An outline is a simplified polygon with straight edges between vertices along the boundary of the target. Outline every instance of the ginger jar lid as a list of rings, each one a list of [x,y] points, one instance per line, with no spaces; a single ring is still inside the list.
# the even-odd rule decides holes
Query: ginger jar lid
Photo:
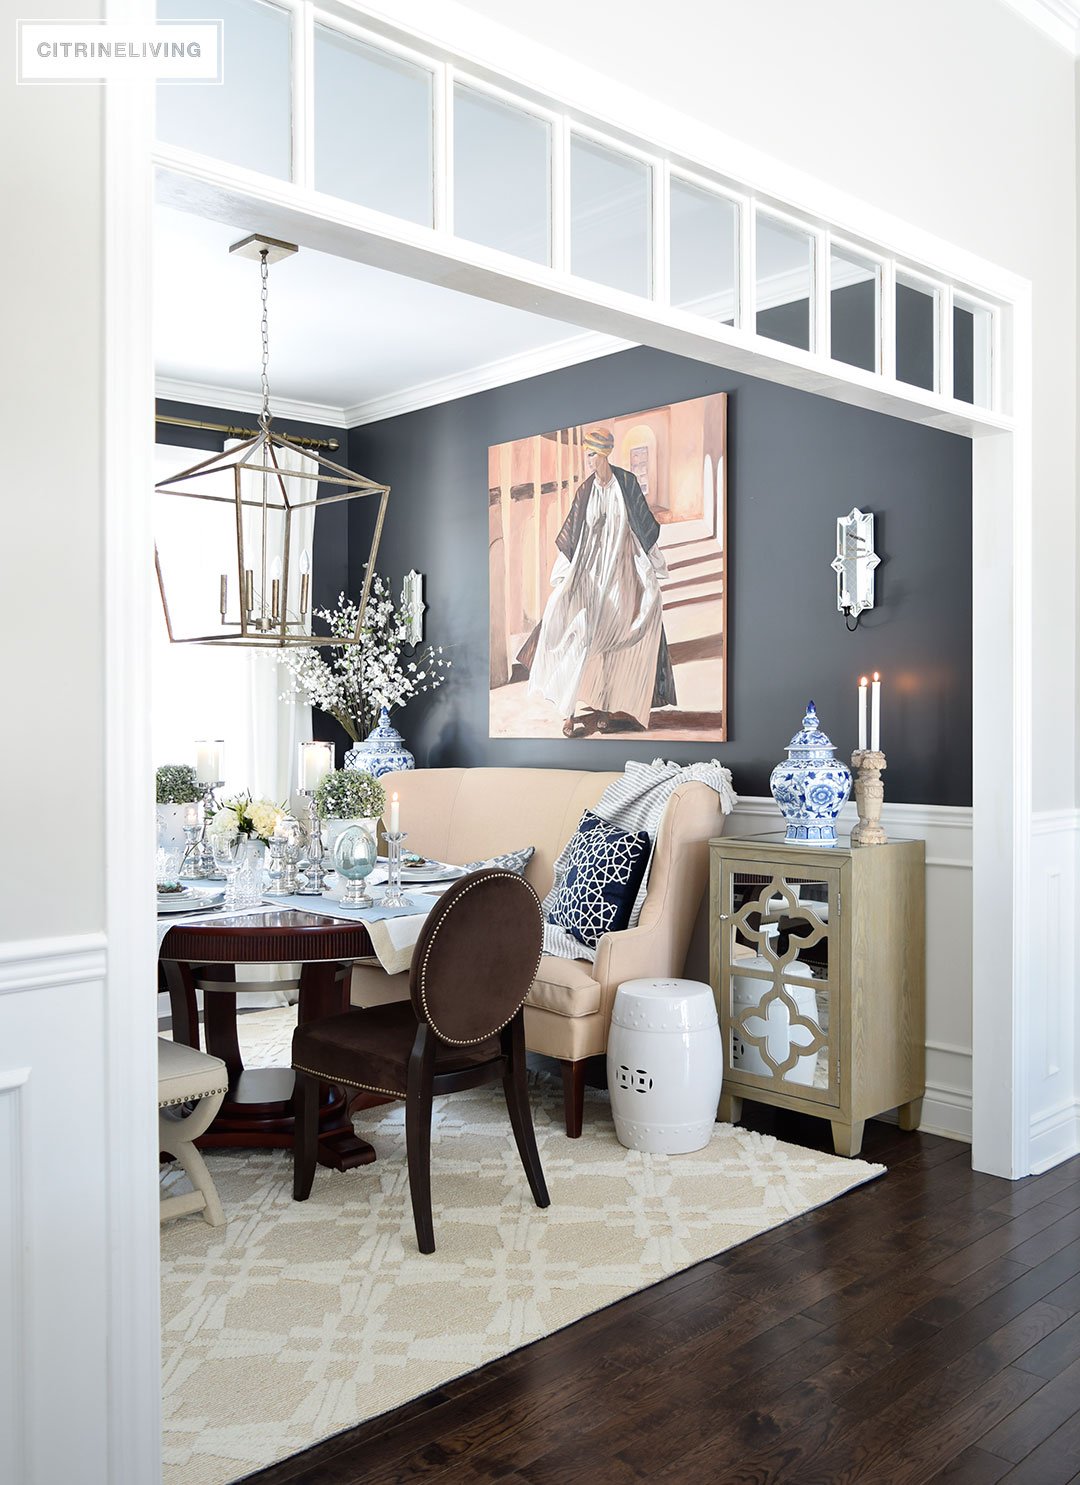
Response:
[[[789,756],[795,756],[808,754],[835,753],[835,747],[820,726],[814,701],[810,699],[801,727],[792,737],[786,749]]]

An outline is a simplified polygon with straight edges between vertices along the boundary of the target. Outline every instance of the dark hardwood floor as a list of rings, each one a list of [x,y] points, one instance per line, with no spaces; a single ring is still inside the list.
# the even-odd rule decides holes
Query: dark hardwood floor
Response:
[[[972,1172],[966,1146],[874,1122],[867,1124],[864,1156],[888,1166],[887,1177],[679,1274],[383,1416],[246,1479],[261,1485],[390,1485],[437,1480],[447,1485],[518,1480],[534,1485],[645,1481],[679,1485],[839,1485],[855,1481],[889,1485],[992,1485],[1063,1485],[1080,1481],[1080,1159],[1016,1184]],[[747,1123],[792,1141],[824,1148],[828,1125],[747,1104]]]

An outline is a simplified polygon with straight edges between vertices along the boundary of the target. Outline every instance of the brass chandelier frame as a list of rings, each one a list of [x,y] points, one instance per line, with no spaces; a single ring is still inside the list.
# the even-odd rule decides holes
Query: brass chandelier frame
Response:
[[[278,450],[296,450],[295,441],[272,431],[269,406],[267,304],[269,258],[296,251],[295,246],[253,236],[229,249],[259,259],[262,285],[262,407],[259,430],[232,449],[217,453],[154,485],[157,494],[230,506],[235,510],[237,618],[230,620],[229,573],[219,574],[220,631],[188,636],[175,632],[158,546],[155,541],[155,565],[168,636],[172,643],[210,644],[285,649],[359,644],[391,487],[363,477],[320,454],[305,454],[313,468],[281,468]],[[378,497],[378,508],[353,635],[345,637],[311,634],[311,575],[301,567],[298,583],[294,583],[293,516],[301,511],[365,497]],[[216,494],[197,483],[232,469],[233,494]],[[284,522],[284,539],[272,560],[268,523],[276,516]],[[311,497],[298,499],[289,493],[288,481],[307,480],[300,492]],[[261,514],[254,534],[245,532],[245,512]],[[258,494],[245,493],[245,477],[252,477]],[[319,485],[338,487],[338,492],[319,496]],[[295,590],[298,598],[290,609],[289,597]],[[193,488],[177,488],[192,481]]]

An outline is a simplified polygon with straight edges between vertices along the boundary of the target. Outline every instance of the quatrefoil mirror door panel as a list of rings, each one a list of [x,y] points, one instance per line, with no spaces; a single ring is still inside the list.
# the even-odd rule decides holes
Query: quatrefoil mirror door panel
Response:
[[[829,1104],[838,1104],[838,1045],[829,1028],[838,1026],[839,947],[831,926],[837,922],[839,870],[824,869],[815,875],[793,875],[762,861],[737,870],[725,862],[722,870],[719,932],[722,1014],[727,1075],[737,1082]]]

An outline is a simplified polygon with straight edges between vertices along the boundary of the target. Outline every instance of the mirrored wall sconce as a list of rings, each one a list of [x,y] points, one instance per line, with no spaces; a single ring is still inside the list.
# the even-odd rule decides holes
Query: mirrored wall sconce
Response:
[[[423,639],[423,618],[426,608],[423,598],[423,575],[415,570],[410,570],[404,577],[401,598],[401,604],[408,618],[407,640],[413,644],[420,644]]]
[[[874,550],[874,514],[854,508],[849,515],[836,519],[836,556],[831,565],[837,576],[837,608],[844,615],[846,628],[853,633],[863,612],[875,606],[875,570],[881,561]]]

